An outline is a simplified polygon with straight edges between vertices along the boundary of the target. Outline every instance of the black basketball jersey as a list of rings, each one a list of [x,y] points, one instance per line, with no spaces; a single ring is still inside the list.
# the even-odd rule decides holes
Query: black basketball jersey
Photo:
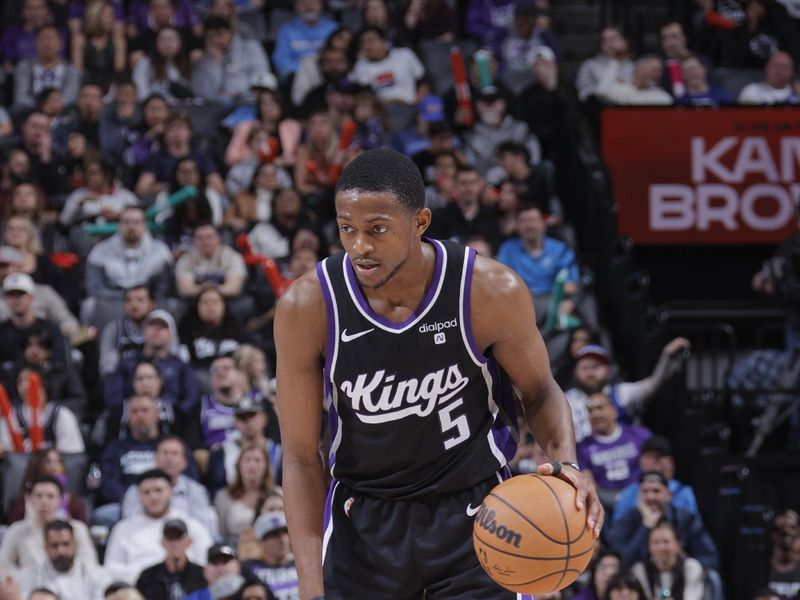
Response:
[[[373,312],[362,292],[349,258],[343,252],[320,263],[317,269],[327,307],[328,330],[324,378],[329,407],[331,439],[330,463],[333,477],[357,491],[374,496],[397,499],[469,489],[504,467],[517,449],[512,429],[514,400],[510,383],[495,361],[483,355],[472,337],[470,314],[470,292],[475,252],[454,243],[425,239],[436,251],[435,272],[423,301],[406,321],[396,324]]]

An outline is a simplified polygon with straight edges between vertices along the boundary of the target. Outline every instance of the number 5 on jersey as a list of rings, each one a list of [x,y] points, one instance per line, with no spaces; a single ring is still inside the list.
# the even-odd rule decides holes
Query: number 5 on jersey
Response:
[[[463,414],[455,416],[451,413],[457,408],[463,405],[463,399],[459,398],[440,410],[438,414],[440,422],[441,428],[443,434],[455,429],[455,435],[444,439],[443,444],[446,451],[468,439],[470,434],[469,427],[466,415]]]

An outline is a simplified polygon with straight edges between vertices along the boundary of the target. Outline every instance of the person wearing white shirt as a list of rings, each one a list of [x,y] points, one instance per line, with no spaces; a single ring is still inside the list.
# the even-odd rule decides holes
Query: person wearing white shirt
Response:
[[[585,61],[581,64],[576,77],[575,84],[579,99],[584,102],[597,93],[598,87],[608,70],[613,68],[616,72],[615,77],[622,82],[629,83],[633,80],[634,65],[629,56],[628,42],[618,26],[611,25],[606,27],[601,31],[600,40],[600,54]]]
[[[192,542],[187,554],[191,561],[201,565],[205,565],[207,552],[212,543],[212,538],[205,526],[195,519],[171,508],[170,503],[173,490],[171,477],[161,469],[152,469],[142,474],[138,480],[138,490],[143,512],[122,520],[115,525],[109,537],[105,555],[105,566],[112,579],[134,583],[142,570],[165,559],[165,551],[161,543],[163,525],[166,520],[180,518],[186,523]]]
[[[382,102],[395,102],[409,104],[415,103],[417,82],[425,73],[424,67],[414,52],[407,48],[390,48],[384,32],[376,28],[367,28],[362,31],[360,38],[361,55],[353,69],[352,76],[355,81],[363,85],[370,85]]]
[[[58,519],[46,523],[44,530],[44,544],[47,560],[40,564],[31,565],[21,570],[18,577],[19,587],[23,598],[28,598],[32,591],[38,588],[46,588],[56,593],[60,600],[102,600],[110,579],[101,567],[76,560],[76,541],[74,529],[69,522]]]
[[[188,464],[185,442],[180,437],[169,435],[161,438],[158,442],[155,457],[156,467],[163,470],[172,478],[173,488],[170,507],[180,512],[192,515],[207,528],[212,537],[217,538],[219,530],[217,513],[210,502],[208,492],[204,486],[183,474]],[[126,518],[143,512],[137,486],[132,485],[127,490],[124,497],[122,507],[122,517]]]
[[[61,483],[54,476],[41,476],[33,482],[30,495],[30,505],[32,509],[24,520],[12,524],[3,536],[0,546],[0,567],[17,567],[22,568],[32,565],[45,563],[48,559],[43,542],[43,532],[45,524],[57,518],[64,517],[61,505],[63,490]],[[97,555],[87,527],[80,521],[70,520],[69,523],[73,529],[76,546],[76,561],[94,565],[98,564]]]
[[[661,386],[674,372],[679,363],[680,352],[688,352],[691,344],[685,338],[677,337],[666,344],[652,373],[641,381],[631,382],[610,383],[610,355],[603,347],[592,344],[587,344],[578,350],[575,357],[575,386],[565,392],[572,414],[576,443],[580,442],[591,434],[587,405],[588,397],[594,393],[602,393],[610,397],[620,416],[622,422],[631,423],[636,416],[640,415],[646,402],[655,395]]]
[[[783,52],[776,52],[769,59],[765,67],[765,80],[761,82],[748,84],[741,91],[738,99],[740,104],[755,105],[769,105],[793,103],[800,103],[800,97],[794,92],[792,85],[794,74],[794,62],[790,54]]]
[[[671,95],[657,86],[661,79],[663,67],[660,58],[653,56],[643,56],[636,61],[634,68],[633,80],[629,83],[624,81],[620,81],[619,72],[621,65],[618,61],[614,63],[603,73],[603,77],[598,86],[596,94],[601,100],[614,105],[640,105],[659,106],[672,105],[674,101]]]

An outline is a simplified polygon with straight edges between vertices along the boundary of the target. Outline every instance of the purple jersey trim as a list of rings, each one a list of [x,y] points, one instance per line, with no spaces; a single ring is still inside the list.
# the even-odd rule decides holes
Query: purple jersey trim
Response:
[[[330,291],[326,275],[326,268],[323,266],[327,259],[317,264],[316,269],[326,306],[327,324],[326,354],[324,365],[324,387],[326,399],[331,397],[331,380],[332,376],[331,369],[336,340],[335,323],[335,310],[334,301]]]
[[[489,359],[483,354],[475,341],[471,324],[471,291],[474,263],[477,255],[475,251],[470,248],[467,254],[467,264],[464,285],[464,295],[463,299],[464,305],[464,329],[469,346],[476,359],[485,364]]]
[[[332,446],[338,432],[338,413],[332,401],[328,410],[329,430],[330,434],[329,438],[331,443],[331,451],[329,457],[329,469],[332,471],[335,464],[335,450]]]
[[[333,493],[336,487],[337,482],[336,479],[332,479],[329,487],[325,504],[324,509],[323,532],[327,531],[331,520],[332,513],[332,509]]]
[[[492,426],[492,432],[496,445],[509,462],[514,459],[518,446],[518,432],[516,426],[516,407],[518,400],[509,378],[497,361],[493,358],[487,362],[492,382],[492,396],[500,412],[497,416]]]
[[[435,270],[423,301],[407,319],[399,323],[393,322],[374,312],[363,294],[348,255],[344,255],[345,271],[352,288],[356,300],[364,312],[377,322],[388,329],[399,330],[410,324],[426,311],[432,301],[439,286],[439,281],[442,275],[445,250],[435,241],[422,238],[434,247],[436,254]]]

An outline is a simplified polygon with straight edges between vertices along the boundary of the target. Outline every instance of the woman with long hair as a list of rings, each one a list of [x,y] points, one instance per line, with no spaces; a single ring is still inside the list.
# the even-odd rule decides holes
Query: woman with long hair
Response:
[[[231,354],[239,347],[244,338],[243,330],[230,310],[226,299],[217,288],[210,287],[200,292],[183,318],[179,327],[180,337],[187,342],[191,366],[196,370],[208,371],[215,358]]]
[[[163,145],[163,135],[165,131],[166,125],[171,113],[171,108],[165,97],[159,94],[152,94],[143,102],[141,110],[142,117],[138,130],[133,133],[131,141],[124,154],[125,163],[132,171],[132,181],[139,175],[139,170],[149,157],[157,153]]]
[[[214,500],[220,519],[220,533],[228,543],[235,544],[238,537],[254,520],[256,507],[261,503],[263,497],[279,490],[274,482],[270,458],[264,446],[252,446],[243,447],[236,463],[236,474],[233,482],[218,492]]]
[[[610,580],[621,571],[622,567],[621,558],[617,553],[605,551],[601,551],[599,555],[594,559],[590,567],[589,574],[589,584],[575,596],[574,600],[599,600],[604,599]]]
[[[696,559],[686,556],[681,547],[675,527],[670,521],[662,520],[649,532],[648,544],[649,558],[632,566],[631,573],[642,583],[647,600],[658,600],[666,598],[677,600],[702,600],[705,589],[705,580],[703,567]]]
[[[258,222],[268,222],[272,215],[273,199],[281,187],[280,175],[278,168],[274,163],[263,163],[257,167],[248,189],[234,195],[230,206],[226,212],[222,223],[232,230],[234,234],[250,231]]]
[[[61,482],[63,490],[67,490],[67,482],[63,460],[60,453],[55,448],[43,448],[32,452],[29,456],[27,466],[18,495],[12,499],[8,513],[8,524],[24,519],[27,511],[27,500],[33,483],[36,479],[45,475],[53,476]],[[69,491],[65,491],[62,498],[62,508],[66,517],[79,520],[88,523],[87,507],[79,496],[72,495]]]
[[[116,9],[110,2],[102,0],[87,3],[80,33],[72,43],[72,62],[81,73],[89,74],[103,89],[107,89],[116,75],[125,71],[127,58],[127,41],[116,21]]]
[[[17,270],[29,274],[35,282],[52,286],[55,290],[62,292],[62,280],[60,272],[45,253],[39,238],[39,234],[33,221],[27,215],[11,215],[6,221],[3,227],[2,244],[13,248],[19,252],[22,260]]]
[[[189,55],[184,45],[180,32],[175,27],[165,26],[160,29],[156,35],[154,52],[148,56],[142,57],[136,64],[131,75],[136,86],[138,99],[143,100],[155,93],[163,96],[169,100],[191,98],[191,67]]]
[[[191,247],[193,231],[199,224],[210,223],[217,227],[221,222],[222,210],[222,198],[204,184],[199,165],[192,157],[186,157],[176,162],[168,191],[157,195],[156,206],[164,208],[157,213],[156,222],[164,224],[164,241],[177,253],[182,252]],[[169,207],[169,196],[187,186],[194,186],[198,194],[174,207]]]
[[[334,162],[337,154],[339,139],[331,116],[326,112],[319,111],[313,114],[308,119],[306,127],[306,141],[299,147],[294,172],[294,178],[297,191],[303,196],[309,199],[310,203],[327,217],[332,211],[333,189],[335,185],[334,168]]]

